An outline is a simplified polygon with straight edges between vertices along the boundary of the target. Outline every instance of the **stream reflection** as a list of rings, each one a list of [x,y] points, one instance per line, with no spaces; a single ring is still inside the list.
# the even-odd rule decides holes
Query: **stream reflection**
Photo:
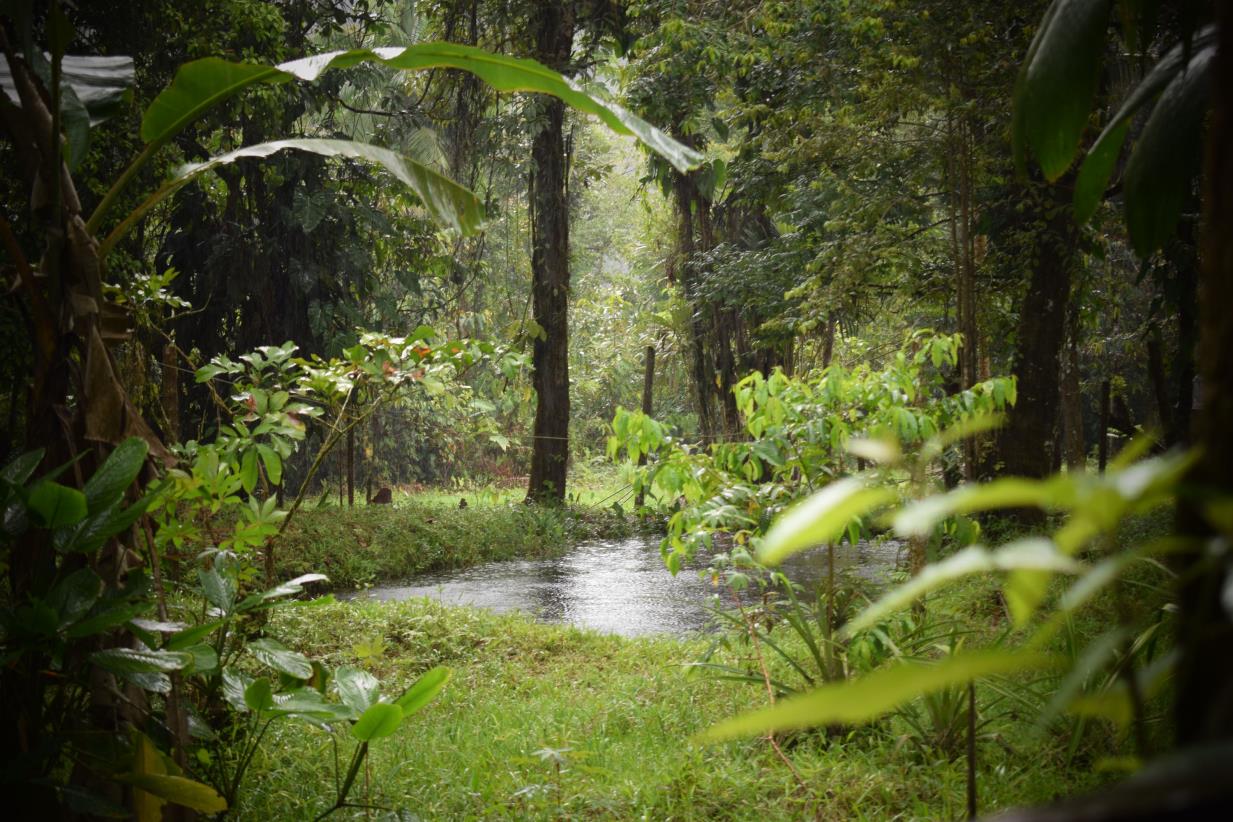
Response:
[[[662,633],[680,635],[708,628],[711,618],[705,607],[717,590],[697,573],[709,563],[705,556],[700,556],[673,578],[661,560],[656,536],[586,542],[559,558],[498,562],[453,572],[419,576],[400,584],[375,587],[356,596],[388,601],[427,596],[447,604],[475,606],[499,612],[522,611],[548,623],[568,624],[628,636]],[[898,562],[901,545],[893,540],[838,547],[835,551],[835,571],[851,573],[881,583]],[[820,549],[799,554],[784,563],[783,570],[789,579],[809,587],[826,579],[826,550]]]

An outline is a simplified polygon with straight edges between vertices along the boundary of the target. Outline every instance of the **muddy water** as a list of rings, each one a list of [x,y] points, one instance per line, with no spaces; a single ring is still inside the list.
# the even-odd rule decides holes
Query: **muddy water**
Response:
[[[660,555],[658,538],[642,537],[584,543],[559,558],[498,562],[453,572],[415,577],[403,583],[367,589],[356,596],[381,600],[399,600],[425,596],[448,604],[477,606],[498,612],[523,611],[544,622],[566,624],[629,636],[665,633],[679,635],[707,629],[711,620],[707,607],[716,591],[708,579],[700,578],[698,570],[708,564],[703,556],[674,577],[666,570]],[[898,562],[901,546],[897,542],[861,543],[854,547],[846,545],[835,549],[836,572],[852,573],[878,583]],[[825,550],[796,554],[782,568],[790,579],[808,587],[825,579],[828,570]]]

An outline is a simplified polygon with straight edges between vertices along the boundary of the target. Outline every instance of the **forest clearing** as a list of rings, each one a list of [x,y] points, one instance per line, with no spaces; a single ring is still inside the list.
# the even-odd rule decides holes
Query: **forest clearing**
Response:
[[[1035,0],[1017,3],[928,0],[138,0],[7,0],[0,8],[0,338],[0,778],[12,819],[473,819],[1164,820],[1233,818],[1233,114],[1233,6],[1208,0]]]

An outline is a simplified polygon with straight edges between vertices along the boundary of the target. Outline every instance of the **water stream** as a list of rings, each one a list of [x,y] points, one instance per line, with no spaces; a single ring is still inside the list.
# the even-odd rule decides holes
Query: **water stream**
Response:
[[[428,597],[448,604],[480,607],[499,612],[522,611],[544,622],[567,624],[628,636],[662,633],[680,635],[708,628],[711,618],[706,606],[716,591],[708,579],[699,578],[698,569],[707,567],[707,559],[700,557],[674,577],[666,569],[659,553],[659,538],[638,537],[625,539],[592,541],[578,546],[559,558],[497,562],[448,573],[418,576],[399,584],[377,587],[358,593],[357,597],[388,600]],[[893,542],[864,542],[835,549],[835,571],[857,574],[877,583],[897,564],[901,545]],[[824,549],[796,554],[783,565],[786,576],[807,587],[824,580],[828,569]]]

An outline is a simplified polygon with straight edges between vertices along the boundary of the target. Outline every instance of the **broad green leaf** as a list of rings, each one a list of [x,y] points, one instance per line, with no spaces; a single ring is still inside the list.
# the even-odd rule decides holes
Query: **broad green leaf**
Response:
[[[258,660],[277,671],[300,680],[308,680],[312,675],[311,663],[304,655],[290,649],[278,641],[267,637],[254,640],[248,643],[248,649]]]
[[[141,137],[148,143],[162,143],[201,116],[208,109],[254,83],[284,83],[294,78],[313,82],[325,71],[373,61],[400,70],[454,68],[473,74],[497,90],[505,92],[527,91],[554,95],[578,111],[596,115],[616,133],[633,135],[683,173],[700,164],[703,157],[620,107],[535,61],[499,55],[474,47],[434,41],[407,47],[364,49],[326,53],[271,66],[227,62],[214,57],[181,65],[172,84],[151,103],[142,120]]]
[[[1202,129],[1210,104],[1215,47],[1195,52],[1186,70],[1176,75],[1162,93],[1133,148],[1125,169],[1124,186],[1127,226],[1135,252],[1143,259],[1164,245],[1173,235],[1187,195],[1200,166]]]
[[[1154,99],[1187,66],[1193,55],[1215,48],[1216,34],[1215,27],[1209,26],[1199,33],[1190,44],[1178,43],[1156,62],[1146,76],[1123,102],[1116,113],[1109,121],[1089,151],[1076,181],[1075,198],[1076,218],[1081,225],[1091,218],[1110,180],[1132,119],[1138,110],[1147,102]]]
[[[105,254],[138,221],[154,206],[203,173],[244,158],[263,158],[285,150],[298,150],[329,157],[343,157],[368,161],[381,166],[414,191],[434,219],[465,234],[476,232],[483,219],[482,204],[473,193],[430,167],[381,147],[347,140],[311,138],[298,138],[273,141],[244,147],[202,162],[180,166],[162,186],[148,197],[116,227],[100,245],[100,254]]]
[[[95,514],[121,501],[125,492],[137,477],[143,467],[148,451],[148,445],[143,439],[132,437],[120,443],[84,485],[83,492],[87,500],[89,512]]]
[[[349,666],[342,666],[335,672],[335,684],[341,701],[353,710],[356,716],[363,714],[369,707],[377,702],[380,684],[374,676],[366,671]]]
[[[36,469],[42,460],[44,453],[44,449],[37,449],[22,454],[10,461],[0,472],[0,479],[16,486],[24,485]]]
[[[255,490],[259,476],[258,471],[257,452],[253,449],[249,448],[242,455],[239,475],[240,475],[242,487],[246,493],[251,494]]]
[[[225,613],[230,613],[235,605],[236,587],[235,580],[229,576],[222,573],[216,568],[198,569],[198,577],[204,597],[213,605]]]
[[[74,525],[86,517],[88,510],[86,498],[80,491],[49,481],[43,481],[34,486],[28,498],[28,507],[35,514],[40,525],[49,529],[63,528]]]
[[[88,568],[83,568],[74,572],[56,584],[48,594],[47,603],[58,612],[61,629],[76,622],[92,608],[103,591],[103,582],[94,571]]]
[[[88,112],[90,126],[95,127],[119,112],[130,98],[134,79],[134,62],[132,57],[122,56],[93,56],[63,55],[61,62],[61,81],[65,89],[71,91],[75,98]],[[21,106],[7,61],[0,61],[0,91],[15,104]]]
[[[68,638],[77,639],[96,634],[125,624],[135,617],[148,611],[148,604],[141,602],[130,602],[102,609],[72,625],[65,633]]]
[[[352,712],[347,706],[326,702],[320,693],[310,688],[299,688],[285,694],[274,695],[274,706],[266,712],[276,715],[301,715],[324,721],[336,720],[340,721],[355,718]]]
[[[164,644],[164,648],[168,650],[185,650],[195,645],[206,636],[211,633],[223,624],[223,620],[213,620],[198,625],[192,626],[168,638]]]
[[[192,655],[192,661],[189,672],[195,674],[214,672],[218,668],[219,660],[217,653],[211,645],[199,643],[183,648],[184,652]]]
[[[1031,570],[1077,574],[1084,569],[1080,563],[1058,550],[1047,538],[1029,538],[1010,543],[994,551],[978,545],[971,545],[945,559],[927,566],[911,580],[893,589],[863,611],[844,627],[843,632],[848,636],[876,624],[888,615],[909,605],[923,595],[956,579],[980,573],[1001,572],[1027,569]]]
[[[225,799],[209,786],[185,777],[159,774],[122,774],[116,778],[170,803],[180,805],[204,813],[220,813],[228,808]]]
[[[434,699],[444,687],[451,676],[450,669],[438,665],[424,674],[395,702],[406,717],[417,712]]]
[[[260,456],[270,483],[276,486],[281,484],[282,472],[282,462],[278,454],[270,447],[259,443],[257,450]]]
[[[223,696],[234,709],[242,713],[249,710],[245,698],[245,694],[255,678],[241,672],[236,671],[229,665],[223,672],[222,676],[223,690]]]
[[[1068,501],[1073,495],[1073,490],[1065,477],[1057,477],[1047,481],[1007,477],[986,483],[965,485],[945,494],[929,497],[907,506],[894,517],[894,527],[899,534],[906,537],[929,535],[937,523],[950,516],[1005,508],[1034,507],[1048,508]]]
[[[264,677],[258,677],[245,688],[243,696],[244,702],[249,709],[259,712],[265,711],[274,707],[273,689],[270,682]]]
[[[770,528],[759,550],[759,561],[772,566],[793,553],[839,539],[853,519],[868,513],[895,498],[894,490],[886,488],[868,488],[859,478],[845,478],[832,483],[822,490],[786,511]]]
[[[1106,130],[1089,150],[1081,166],[1075,182],[1074,201],[1075,219],[1078,224],[1083,225],[1094,215],[1103,197],[1116,164],[1129,129],[1129,123],[1125,122],[1110,131]]]
[[[1089,118],[1096,89],[1112,0],[1054,0],[1041,23],[1022,66],[1015,86],[1012,136],[1017,164],[1022,168],[1029,150],[1034,154],[1048,180],[1056,180],[1071,166]]]
[[[141,650],[129,648],[114,648],[92,653],[90,659],[101,667],[114,673],[163,673],[181,670],[191,664],[192,656],[186,653],[157,650]]]
[[[987,676],[1050,668],[1056,666],[1056,659],[1048,655],[1018,651],[985,651],[951,656],[938,663],[904,663],[880,670],[861,678],[822,686],[806,693],[783,700],[771,707],[742,715],[718,724],[703,733],[701,739],[711,742],[774,731],[807,728],[830,724],[854,724],[868,722],[917,697]]]
[[[352,727],[351,732],[354,737],[362,742],[368,742],[391,735],[397,730],[403,719],[403,711],[398,705],[390,703],[376,703],[367,708]]]
[[[279,584],[273,588],[263,592],[246,597],[237,608],[237,612],[243,612],[269,601],[303,592],[303,585],[314,582],[329,580],[325,574],[309,573]]]

